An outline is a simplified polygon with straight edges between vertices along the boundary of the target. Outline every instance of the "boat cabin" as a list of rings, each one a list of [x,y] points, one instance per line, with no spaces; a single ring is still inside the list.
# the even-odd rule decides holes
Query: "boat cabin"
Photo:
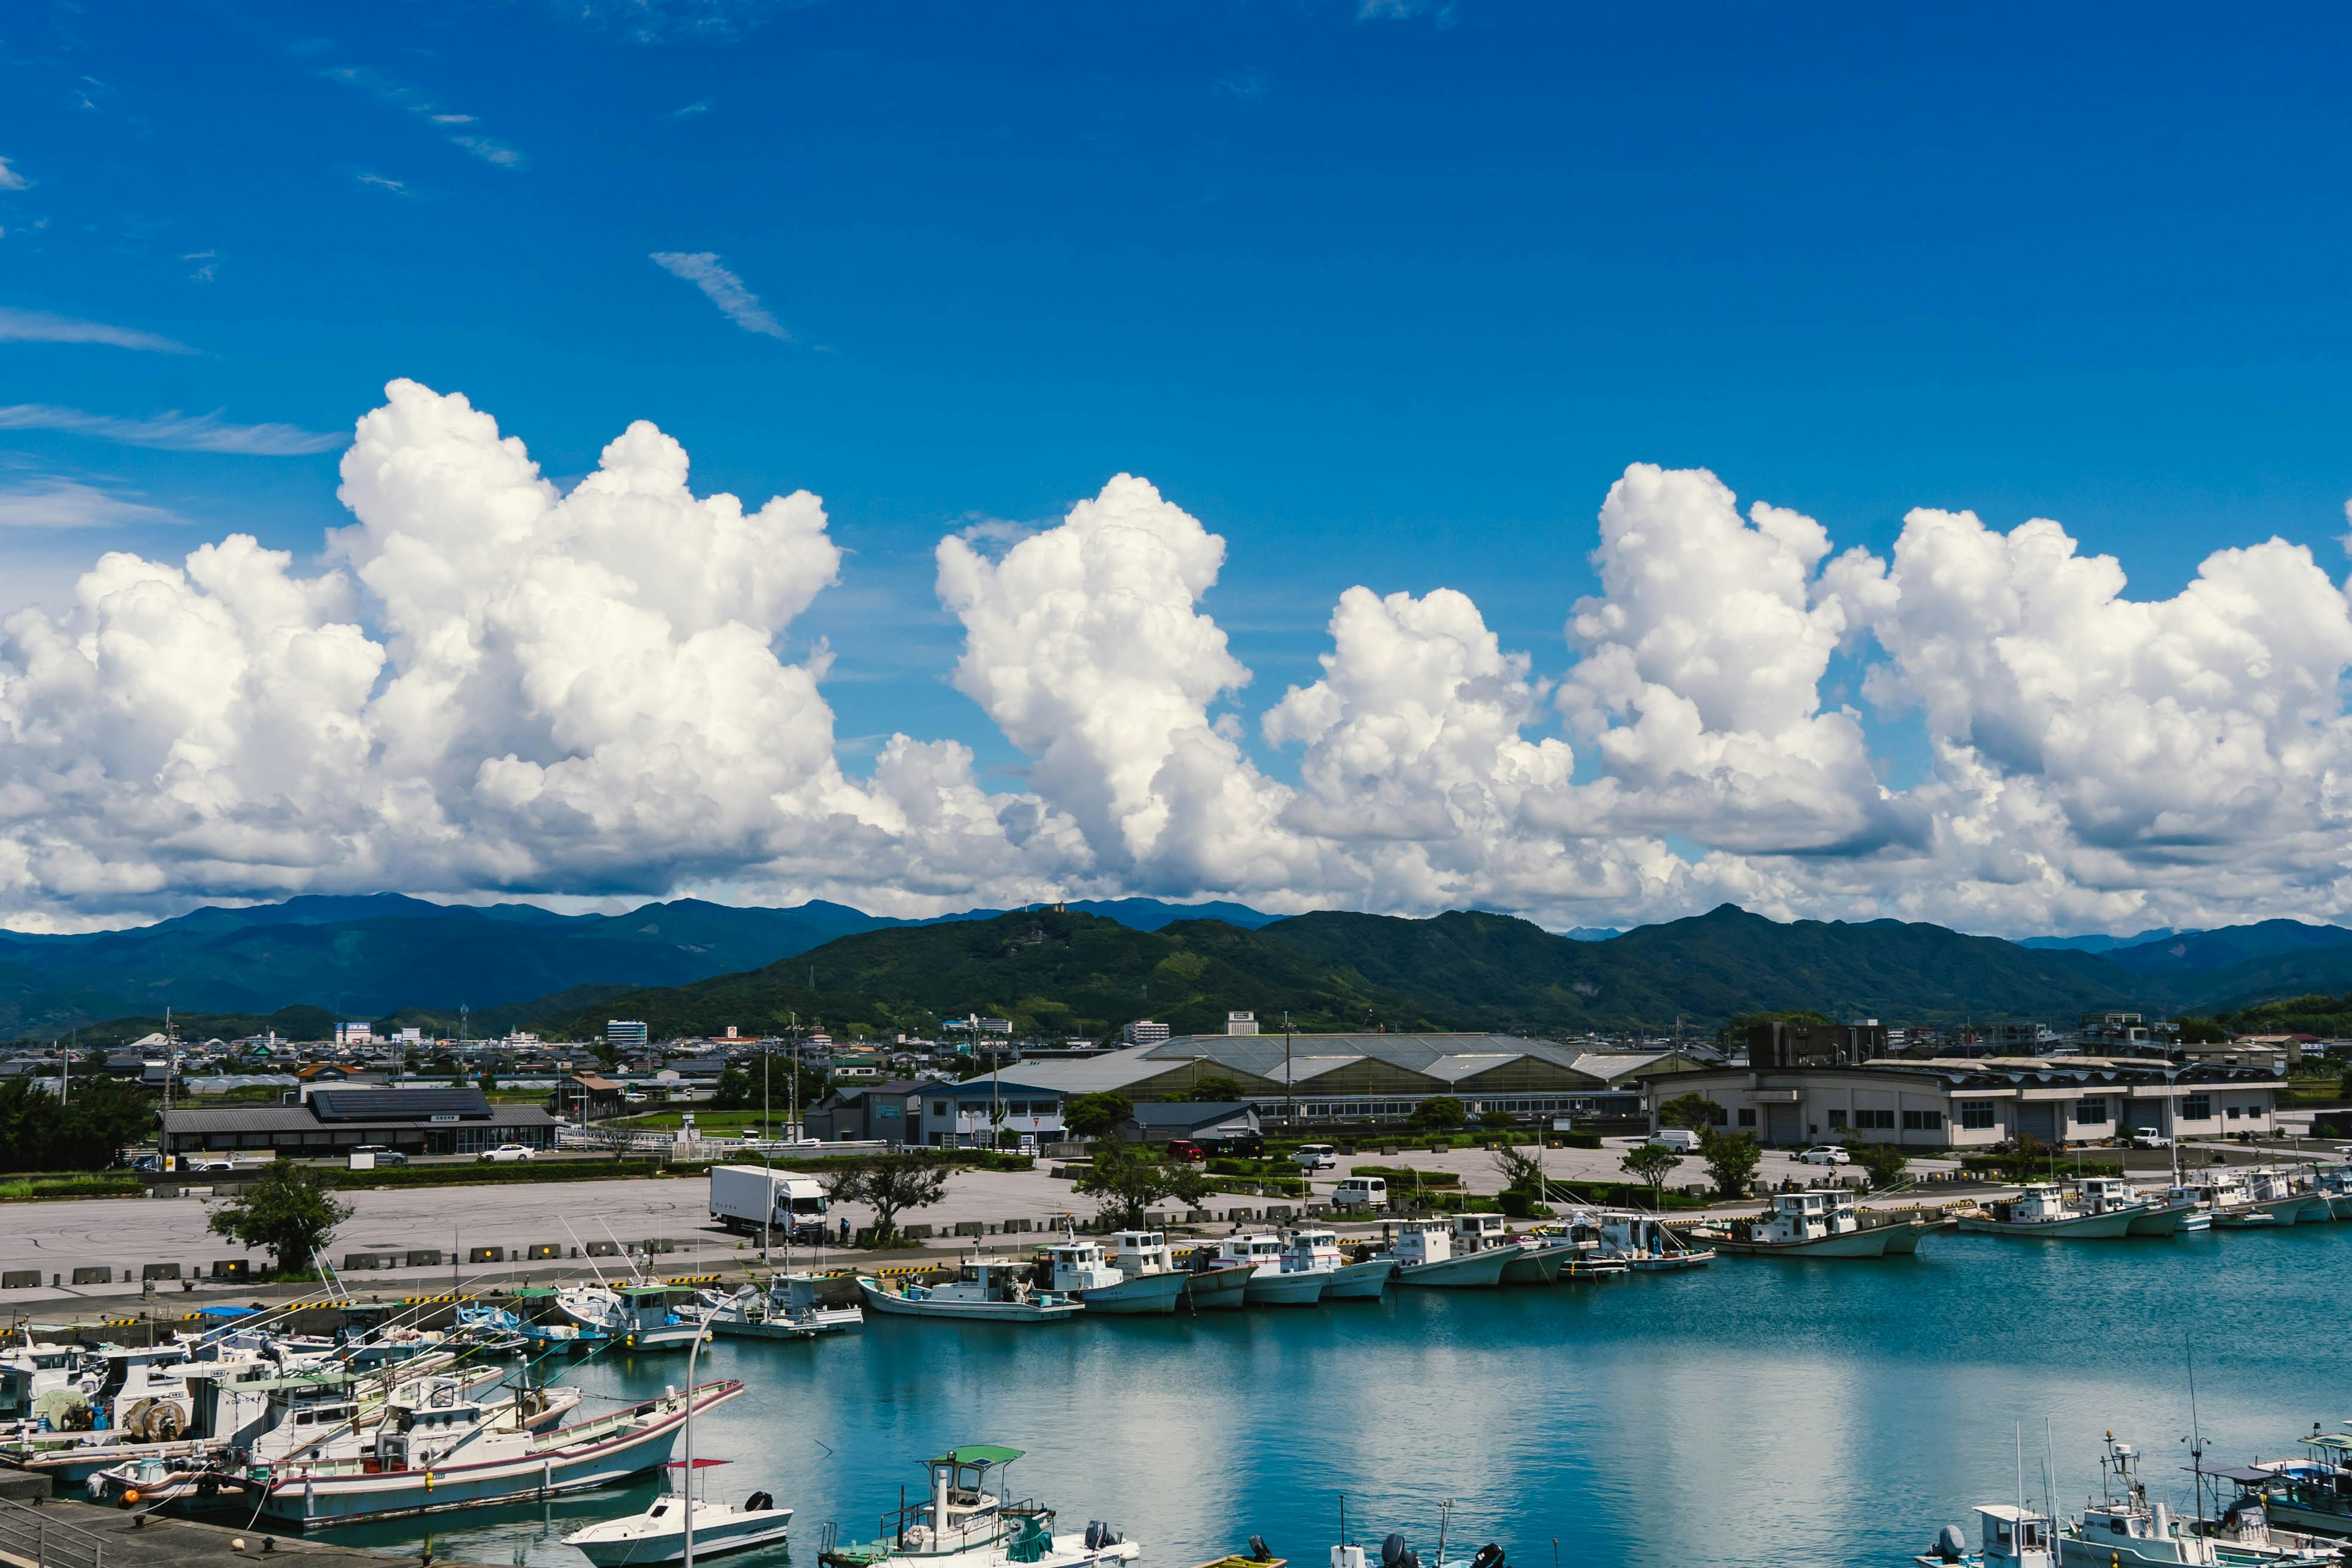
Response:
[[[1752,1236],[1759,1242],[1778,1243],[1808,1241],[1853,1233],[1861,1227],[1853,1195],[1836,1190],[1809,1190],[1775,1194],[1771,1208],[1753,1224]]]
[[[2081,1213],[2067,1202],[2063,1190],[2056,1183],[2027,1184],[2015,1198],[1995,1201],[1989,1206],[1994,1218],[2002,1223],[2025,1225],[2050,1224],[2083,1217]]]
[[[1129,1278],[1174,1271],[1172,1253],[1162,1231],[1118,1231],[1113,1236],[1111,1261],[1123,1276]]]
[[[1290,1244],[1282,1259],[1285,1271],[1296,1273],[1320,1270],[1335,1270],[1343,1266],[1344,1260],[1336,1233],[1327,1229],[1303,1229],[1294,1233]]]
[[[1127,1277],[1106,1261],[1100,1245],[1091,1240],[1072,1239],[1052,1245],[1048,1249],[1052,1289],[1058,1291],[1081,1291],[1119,1283]]]
[[[2108,1177],[2087,1177],[2079,1181],[2076,1185],[2078,1204],[2082,1213],[2095,1215],[2144,1206],[2147,1201],[2139,1190],[2124,1179]]]
[[[1508,1225],[1505,1216],[1497,1213],[1466,1213],[1455,1215],[1453,1222],[1453,1243],[1456,1253],[1466,1254],[1508,1244]]]
[[[1400,1267],[1408,1268],[1450,1260],[1454,1255],[1448,1227],[1444,1221],[1406,1222],[1400,1226],[1393,1248],[1394,1256]]]
[[[1980,1521],[1980,1548],[1985,1568],[2053,1568],[2055,1561],[2049,1521],[2044,1516],[2007,1504],[1979,1505],[1975,1510]]]
[[[1227,1237],[1220,1243],[1218,1264],[1225,1266],[1247,1264],[1261,1271],[1279,1271],[1284,1246],[1276,1236],[1259,1233]]]

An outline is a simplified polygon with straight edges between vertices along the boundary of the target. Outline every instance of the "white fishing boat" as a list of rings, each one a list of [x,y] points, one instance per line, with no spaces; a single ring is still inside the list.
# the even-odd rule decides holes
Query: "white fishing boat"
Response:
[[[1213,1248],[1202,1247],[1191,1254],[1184,1295],[1189,1310],[1238,1310],[1247,1304],[1246,1287],[1257,1266],[1248,1261],[1231,1263],[1223,1261]]]
[[[2301,1541],[2273,1537],[2265,1522],[2257,1527],[2242,1514],[2231,1526],[2232,1539],[2226,1542],[2197,1528],[2197,1521],[2174,1518],[2165,1501],[2150,1501],[2138,1473],[2138,1453],[2130,1444],[2117,1442],[2110,1432],[2101,1461],[2102,1498],[2056,1531],[2059,1568],[2221,1568],[2229,1564],[2263,1563],[2272,1568],[2315,1568],[2338,1561],[2339,1553],[2331,1547],[2314,1552]]]
[[[1864,1223],[1851,1194],[1833,1189],[1777,1194],[1762,1215],[1725,1224],[1705,1223],[1675,1228],[1689,1244],[1734,1254],[1830,1258],[1874,1258],[1915,1255],[1925,1234],[1948,1221],[1932,1224],[1917,1219],[1873,1216],[1874,1223]]]
[[[1158,1233],[1122,1233],[1123,1237],[1138,1237],[1132,1249],[1145,1259],[1155,1250],[1163,1257],[1163,1267],[1147,1271],[1140,1268],[1133,1275],[1109,1261],[1099,1243],[1076,1237],[1073,1228],[1067,1238],[1048,1247],[1050,1289],[1083,1302],[1088,1311],[1121,1314],[1157,1314],[1172,1312],[1184,1289],[1185,1278],[1164,1265],[1165,1241]]]
[[[2290,1529],[2339,1538],[2352,1535],[2352,1435],[2316,1427],[2302,1440],[2306,1458],[2259,1460],[2243,1467],[2207,1467],[2199,1473],[2234,1483],[2239,1489],[2238,1512],[2250,1504],[2263,1509],[2267,1520]]]
[[[742,1392],[742,1383],[727,1379],[661,1396],[583,1423],[541,1433],[520,1421],[482,1423],[456,1407],[392,1405],[378,1428],[372,1453],[254,1468],[237,1478],[258,1493],[257,1516],[294,1528],[352,1522],[547,1497],[614,1483],[659,1467],[668,1459],[690,1407],[698,1415]]]
[[[1395,1260],[1391,1254],[1359,1245],[1353,1261],[1333,1232],[1300,1232],[1294,1238],[1294,1248],[1314,1237],[1310,1244],[1319,1248],[1327,1245],[1333,1261],[1330,1279],[1325,1296],[1326,1300],[1380,1300],[1394,1275]]]
[[[1100,1568],[1133,1561],[1141,1550],[1103,1521],[1090,1521],[1076,1539],[1057,1530],[1055,1510],[1033,1500],[1014,1500],[1005,1478],[1007,1468],[1021,1457],[1019,1449],[968,1444],[928,1461],[929,1499],[883,1514],[876,1538],[862,1542],[842,1541],[836,1524],[824,1526],[818,1551],[819,1568],[877,1568],[885,1563],[919,1563],[924,1568],[1001,1568],[1011,1563],[1029,1568]]]
[[[1517,1247],[1501,1247],[1458,1254],[1453,1247],[1449,1227],[1443,1221],[1400,1221],[1391,1254],[1395,1266],[1394,1280],[1401,1287],[1448,1289],[1491,1288],[1499,1285],[1504,1268],[1519,1255]]]
[[[1217,1261],[1227,1266],[1248,1266],[1244,1299],[1252,1306],[1310,1306],[1320,1301],[1329,1284],[1332,1270],[1288,1270],[1284,1266],[1284,1245],[1278,1237],[1266,1232],[1229,1236],[1221,1242]]]
[[[858,1276],[858,1285],[868,1309],[887,1315],[962,1321],[1030,1323],[1066,1321],[1086,1310],[1084,1303],[1062,1293],[1037,1289],[1027,1280],[1027,1265],[975,1258],[960,1265],[956,1279],[935,1285]]]
[[[701,1292],[711,1333],[720,1337],[774,1339],[803,1339],[858,1329],[864,1323],[864,1311],[856,1306],[831,1307],[823,1304],[821,1281],[803,1275],[782,1275],[770,1281],[764,1289],[756,1284],[746,1285],[730,1293]]]
[[[1990,1504],[1974,1509],[1980,1528],[1978,1549],[1969,1551],[1964,1532],[1957,1526],[1945,1525],[1927,1552],[1912,1558],[1922,1568],[2054,1568],[2055,1561],[2050,1521],[2045,1516],[2011,1504]]]
[[[1611,1211],[1600,1216],[1599,1258],[1622,1263],[1628,1270],[1639,1272],[1669,1272],[1710,1265],[1717,1254],[1712,1247],[1694,1247],[1681,1238],[1659,1215],[1630,1211]]]
[[[2103,1213],[2087,1213],[2071,1203],[2056,1183],[2028,1183],[2014,1198],[2003,1199],[1958,1215],[1961,1232],[2039,1239],[2111,1239],[2126,1237],[2136,1215],[2136,1210],[2113,1210]]]
[[[1195,1283],[1195,1277],[1180,1268],[1164,1232],[1155,1230],[1126,1230],[1114,1233],[1108,1261],[1129,1279],[1171,1279],[1175,1281],[1169,1310],[1173,1310],[1177,1302],[1188,1300]],[[1197,1309],[1198,1302],[1187,1302]]]
[[[642,1512],[589,1525],[563,1538],[562,1543],[581,1552],[597,1568],[636,1568],[683,1561],[689,1514],[696,1560],[734,1553],[787,1541],[793,1509],[776,1507],[769,1492],[754,1490],[741,1506],[713,1501],[685,1486],[667,1491]],[[707,1469],[729,1462],[721,1459],[695,1459],[691,1472],[698,1480],[707,1479]],[[668,1469],[677,1476],[688,1474],[684,1461],[671,1461]]]
[[[1448,1243],[1456,1257],[1508,1250],[1497,1282],[1507,1284],[1550,1284],[1556,1281],[1559,1268],[1570,1254],[1566,1248],[1532,1247],[1512,1237],[1509,1222],[1500,1213],[1473,1212],[1454,1215]]]
[[[2179,1234],[2198,1212],[2199,1205],[2189,1197],[2143,1191],[2124,1179],[2113,1177],[2085,1177],[2075,1183],[2075,1206],[2085,1215],[2126,1214],[2129,1217],[2126,1234],[2130,1237],[2164,1237]]]

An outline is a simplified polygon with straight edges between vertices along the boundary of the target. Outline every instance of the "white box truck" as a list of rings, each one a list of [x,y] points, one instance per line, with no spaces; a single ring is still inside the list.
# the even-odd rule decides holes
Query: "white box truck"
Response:
[[[750,1166],[719,1165],[709,1169],[709,1211],[714,1221],[730,1230],[756,1236],[766,1227],[776,1239],[817,1240],[824,1224],[827,1205],[823,1184],[814,1177]]]

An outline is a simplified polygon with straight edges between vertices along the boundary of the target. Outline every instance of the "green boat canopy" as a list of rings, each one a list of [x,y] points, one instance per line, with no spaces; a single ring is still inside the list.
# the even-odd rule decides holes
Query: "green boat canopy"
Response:
[[[967,1445],[951,1449],[946,1455],[928,1462],[931,1464],[950,1463],[960,1466],[985,1467],[1007,1464],[1022,1457],[1022,1451],[998,1446]]]

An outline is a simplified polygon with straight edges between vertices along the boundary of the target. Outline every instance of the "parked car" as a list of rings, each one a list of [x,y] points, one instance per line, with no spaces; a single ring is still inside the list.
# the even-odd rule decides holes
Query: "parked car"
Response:
[[[1670,1149],[1682,1153],[1696,1153],[1701,1149],[1699,1135],[1692,1130],[1681,1128],[1664,1128],[1652,1134],[1646,1142],[1651,1144]]]
[[[407,1155],[401,1152],[382,1145],[361,1145],[353,1148],[351,1152],[356,1154],[370,1154],[373,1156],[375,1165],[379,1168],[404,1167],[409,1163]]]
[[[534,1152],[529,1147],[517,1144],[503,1144],[486,1152],[482,1156],[483,1160],[497,1163],[528,1162],[533,1158]]]
[[[233,1160],[224,1156],[186,1156],[182,1158],[182,1166],[184,1170],[195,1173],[221,1173],[233,1172],[236,1167]]]
[[[1838,1166],[1851,1163],[1851,1156],[1843,1148],[1834,1145],[1822,1145],[1802,1150],[1796,1158],[1801,1163],[1824,1166]]]
[[[1199,1144],[1192,1140],[1171,1140],[1166,1148],[1169,1160],[1194,1163],[1205,1163],[1207,1155]]]
[[[1305,1171],[1336,1169],[1338,1163],[1336,1146],[1328,1144],[1302,1144],[1292,1156],[1292,1160]]]
[[[2147,1128],[2134,1129],[2129,1141],[2131,1148],[2147,1150],[2168,1148],[2171,1146],[2172,1139],[2155,1129]]]

